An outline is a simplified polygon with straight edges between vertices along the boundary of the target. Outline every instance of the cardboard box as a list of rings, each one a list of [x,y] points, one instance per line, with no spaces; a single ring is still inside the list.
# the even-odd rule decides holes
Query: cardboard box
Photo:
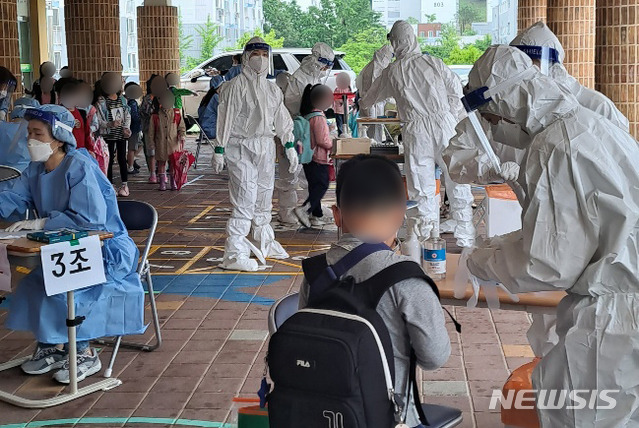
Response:
[[[368,138],[339,138],[334,140],[333,149],[333,155],[349,155],[366,154],[370,154],[371,140]]]

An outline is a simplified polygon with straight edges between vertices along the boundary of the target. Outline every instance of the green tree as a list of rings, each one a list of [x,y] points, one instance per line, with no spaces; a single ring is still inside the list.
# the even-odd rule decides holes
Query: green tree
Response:
[[[336,49],[345,53],[345,59],[354,71],[359,74],[363,67],[372,60],[374,52],[386,43],[386,29],[380,26],[376,26],[365,30],[349,38],[347,42]]]
[[[486,35],[484,38],[477,41],[474,44],[479,50],[483,52],[484,51],[489,47],[492,45],[492,39],[491,35]]]
[[[417,25],[419,24],[419,20],[418,19],[411,16],[412,17],[407,18],[406,22],[407,21],[410,25]]]
[[[459,48],[460,41],[461,39],[454,25],[450,24],[443,24],[441,30],[441,34],[439,44],[434,46],[426,45],[422,45],[422,50],[429,54],[444,60],[449,57],[451,53],[454,49]]]
[[[181,68],[181,72],[184,73],[190,69],[187,65],[188,59],[187,55],[187,51],[191,48],[193,41],[193,35],[185,35],[183,27],[183,22],[181,13],[178,18],[179,45],[180,64]]]
[[[285,0],[264,0],[263,7],[265,20],[264,31],[275,30],[276,36],[284,38],[284,47],[311,47],[317,42],[324,42],[334,47],[343,45],[354,35],[372,27],[379,26],[380,14],[372,10],[370,0],[321,0],[318,7],[313,6],[304,12],[295,1],[289,2]]]
[[[242,35],[238,40],[235,47],[227,49],[228,50],[243,49],[244,47],[252,37],[262,37],[268,45],[269,44],[272,48],[282,48],[284,40],[283,38],[278,38],[275,33],[275,30],[272,29],[266,34],[258,28],[252,33],[247,32]]]
[[[224,39],[218,32],[218,25],[214,23],[209,15],[205,23],[196,27],[196,32],[201,40],[200,57],[189,57],[187,60],[187,68],[190,69],[197,67],[201,63],[206,61],[212,57],[216,48]]]
[[[472,23],[477,21],[481,19],[482,15],[480,10],[476,5],[466,3],[460,4],[457,16],[457,20],[459,28],[460,33],[463,34],[472,31]]]
[[[434,14],[425,14],[425,18],[427,23],[434,23],[437,19],[436,14],[432,13]]]
[[[467,45],[462,48],[458,47],[452,50],[447,58],[444,58],[444,62],[449,65],[471,65],[475,63],[483,53],[483,52],[474,45]]]

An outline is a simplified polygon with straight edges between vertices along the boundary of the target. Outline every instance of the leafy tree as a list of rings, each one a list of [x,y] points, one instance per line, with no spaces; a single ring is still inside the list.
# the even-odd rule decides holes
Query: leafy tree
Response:
[[[347,42],[336,49],[344,52],[346,61],[358,75],[362,68],[372,60],[374,52],[386,43],[386,29],[380,26],[376,26],[365,30],[349,38]]]
[[[412,17],[407,18],[406,22],[407,21],[410,25],[417,25],[419,24],[419,20],[411,16]]]
[[[474,45],[468,45],[462,48],[457,47],[451,51],[449,56],[443,59],[446,64],[451,65],[463,65],[467,64],[471,65],[475,63],[483,53],[483,52]]]
[[[460,33],[463,34],[467,32],[472,30],[472,23],[476,22],[482,18],[482,15],[479,8],[473,4],[465,3],[460,5],[457,15],[457,20],[459,27]]]
[[[453,24],[443,24],[441,30],[441,36],[439,45],[433,46],[428,45],[422,46],[422,50],[433,56],[443,59],[448,58],[453,50],[460,47],[459,46],[461,38]]]
[[[476,61],[491,44],[491,39],[488,35],[483,39],[469,45],[464,46],[460,46],[461,38],[453,25],[449,24],[442,25],[441,39],[439,45],[433,46],[422,46],[422,49],[428,53],[443,60],[447,65],[471,65]]]
[[[181,72],[183,73],[189,70],[189,68],[187,65],[188,58],[187,57],[187,51],[191,48],[193,41],[193,35],[185,35],[183,26],[183,22],[181,13],[178,18],[179,45],[179,52],[180,58]]]
[[[370,0],[321,0],[318,7],[312,6],[307,11],[303,11],[295,0],[291,2],[284,0],[264,0],[263,7],[265,20],[264,31],[274,30],[277,37],[284,37],[284,47],[311,47],[317,42],[324,42],[334,47],[343,45],[353,36],[365,30],[379,25],[380,14],[372,10]]]
[[[436,14],[432,13],[434,14],[425,14],[425,18],[427,23],[432,23],[436,22],[437,19]]]
[[[483,52],[484,51],[489,47],[492,45],[492,39],[491,35],[486,35],[483,39],[476,41],[474,45],[475,46],[480,50]]]
[[[209,15],[205,23],[196,27],[196,31],[201,39],[201,47],[200,56],[196,58],[192,57],[188,58],[187,65],[189,69],[197,67],[201,63],[207,60],[213,56],[215,48],[225,39],[218,32],[218,25],[214,23]]]
[[[242,35],[238,40],[235,46],[226,50],[232,50],[243,49],[250,39],[254,37],[262,37],[268,45],[269,44],[272,48],[282,48],[284,39],[282,38],[278,38],[275,34],[275,32],[272,28],[266,35],[261,29],[257,28],[253,33],[247,32]]]

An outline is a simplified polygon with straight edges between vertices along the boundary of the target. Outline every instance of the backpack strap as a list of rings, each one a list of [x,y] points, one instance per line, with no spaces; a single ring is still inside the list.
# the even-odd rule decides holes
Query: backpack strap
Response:
[[[310,286],[309,300],[321,295],[327,290],[339,279],[351,269],[365,258],[373,253],[381,251],[391,251],[387,245],[382,243],[378,244],[362,244],[346,254],[343,258],[333,265],[328,265],[325,255],[315,257],[304,261],[303,264],[305,275]],[[307,275],[307,268],[309,271]]]

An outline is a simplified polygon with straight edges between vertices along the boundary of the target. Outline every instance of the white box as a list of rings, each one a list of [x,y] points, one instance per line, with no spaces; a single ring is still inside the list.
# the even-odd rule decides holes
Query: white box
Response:
[[[486,233],[488,237],[504,235],[522,228],[521,219],[522,208],[511,189],[506,185],[499,186],[487,186],[486,189],[487,194],[486,198],[487,202],[486,207]],[[508,189],[504,188],[503,186],[508,187]]]

